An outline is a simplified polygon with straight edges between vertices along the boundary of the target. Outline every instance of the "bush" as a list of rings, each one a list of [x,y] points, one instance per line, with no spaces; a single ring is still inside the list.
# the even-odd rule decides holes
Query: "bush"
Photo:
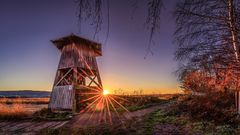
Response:
[[[189,115],[190,117],[194,119],[201,120],[212,121],[217,124],[227,124],[235,126],[239,123],[239,117],[235,109],[234,102],[234,93],[228,92],[209,92],[211,93],[206,93],[206,95],[200,96],[193,96],[193,95],[185,97],[177,101],[179,102],[173,106],[172,107],[172,111],[171,109],[170,113],[179,114],[177,115],[184,114]]]

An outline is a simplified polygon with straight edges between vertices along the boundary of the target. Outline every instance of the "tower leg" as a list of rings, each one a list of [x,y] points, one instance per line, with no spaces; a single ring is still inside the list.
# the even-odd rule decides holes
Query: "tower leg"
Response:
[[[96,59],[92,60],[94,61],[94,63],[96,70],[96,74],[98,81],[101,86],[101,87],[103,90],[102,83],[100,76],[98,67]]]

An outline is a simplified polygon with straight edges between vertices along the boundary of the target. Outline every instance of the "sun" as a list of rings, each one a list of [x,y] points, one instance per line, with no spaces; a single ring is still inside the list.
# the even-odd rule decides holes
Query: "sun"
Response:
[[[103,95],[105,96],[109,94],[109,90],[103,90]]]

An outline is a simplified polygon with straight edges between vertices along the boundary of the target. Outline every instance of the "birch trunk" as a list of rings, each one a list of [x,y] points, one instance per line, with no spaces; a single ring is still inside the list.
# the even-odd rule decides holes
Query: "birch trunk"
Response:
[[[235,17],[234,9],[234,5],[233,0],[228,0],[228,21],[229,27],[231,34],[232,46],[233,46],[236,62],[239,62],[239,46],[238,33],[236,26]],[[237,109],[237,110],[240,115],[240,100],[239,95],[240,97],[240,93],[237,88],[237,94],[235,94],[236,98],[235,96],[236,101],[235,102]]]

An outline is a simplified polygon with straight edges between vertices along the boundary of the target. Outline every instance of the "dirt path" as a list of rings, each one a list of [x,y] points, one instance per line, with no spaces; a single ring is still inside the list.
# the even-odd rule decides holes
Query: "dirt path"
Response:
[[[25,120],[27,121],[22,121],[12,122],[14,121],[8,122],[4,121],[0,121],[0,135],[13,134],[26,134],[28,135],[35,134],[41,130],[48,129],[57,129],[61,127],[65,127],[74,128],[80,127],[82,128],[88,126],[98,126],[96,125],[106,122],[103,119],[99,120],[99,113],[93,114],[95,115],[87,114],[75,115],[74,118],[68,121],[46,121],[40,122]],[[158,105],[132,112],[126,112],[119,116],[116,114],[111,114],[112,119],[112,123],[116,123],[123,122],[137,118],[139,118],[164,107],[166,107],[166,104],[158,104]]]
[[[105,115],[107,115],[106,118],[108,119],[101,118],[100,113],[95,113],[95,114],[91,116],[91,114],[81,114],[77,115],[70,121],[65,125],[65,127],[72,128],[79,128],[91,126],[97,126],[101,124],[106,123],[113,124],[128,121],[126,120],[131,120],[137,118],[139,118],[157,110],[164,107],[163,102],[162,104],[158,104],[148,108],[135,111],[131,112],[126,112],[122,114],[111,113],[111,116],[109,117],[108,114]],[[110,118],[111,118],[111,120],[109,119]]]
[[[57,128],[61,127],[67,123],[69,121],[48,121],[44,122],[26,121],[19,121],[15,122],[11,121],[12,122],[6,122],[2,121],[1,123],[0,121],[0,135],[12,135],[17,134],[15,135],[23,134],[30,135],[34,134],[39,131],[43,129],[49,128],[53,129],[57,129]]]

